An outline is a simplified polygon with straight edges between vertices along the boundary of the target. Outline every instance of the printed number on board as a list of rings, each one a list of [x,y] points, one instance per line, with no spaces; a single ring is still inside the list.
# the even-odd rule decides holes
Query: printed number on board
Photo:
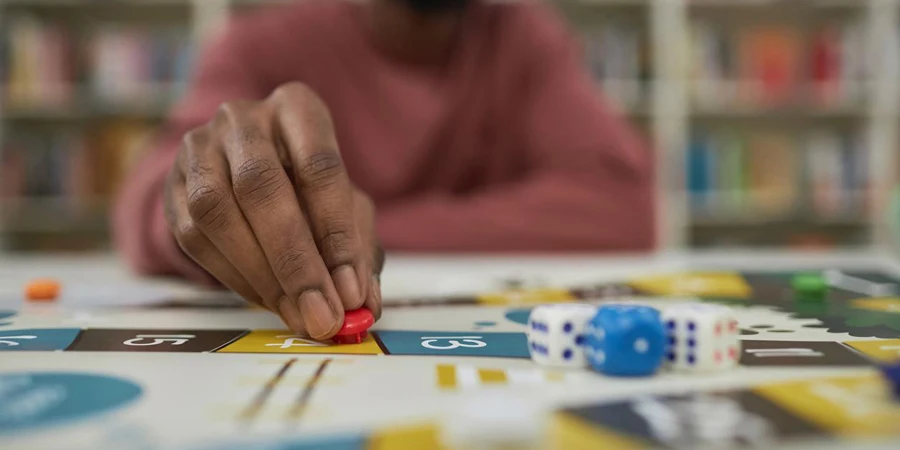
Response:
[[[488,345],[483,341],[481,336],[442,336],[440,337],[421,337],[421,345],[426,348],[437,350],[449,350],[462,347],[471,348],[478,348],[485,347]],[[446,341],[446,344],[437,344],[441,341]]]
[[[282,349],[286,349],[292,347],[327,347],[327,345],[319,342],[298,337],[294,335],[277,335],[276,338],[280,339],[284,339],[284,341],[280,343],[266,343],[265,347],[277,347]]]
[[[124,341],[124,344],[130,346],[153,346],[168,343],[174,346],[182,345],[186,343],[191,339],[197,336],[188,334],[175,335],[140,334],[131,339]]]

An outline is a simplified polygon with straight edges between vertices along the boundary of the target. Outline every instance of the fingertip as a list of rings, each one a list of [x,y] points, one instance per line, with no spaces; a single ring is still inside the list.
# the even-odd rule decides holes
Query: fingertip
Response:
[[[299,311],[303,318],[303,322],[307,331],[312,338],[323,340],[331,337],[340,327],[338,316],[343,316],[343,311],[338,312],[331,306],[322,293],[317,290],[310,290],[301,294],[299,301]]]
[[[362,295],[363,287],[354,268],[348,264],[335,269],[332,273],[332,279],[341,301],[341,303],[345,310],[352,310],[357,309],[362,306],[366,297]]]

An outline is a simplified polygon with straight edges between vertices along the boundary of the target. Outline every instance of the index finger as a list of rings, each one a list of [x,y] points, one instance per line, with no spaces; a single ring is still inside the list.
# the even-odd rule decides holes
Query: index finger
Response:
[[[291,302],[288,306],[297,309],[305,324],[306,331],[315,339],[331,338],[343,323],[344,311],[334,286],[314,242],[288,176],[276,150],[277,136],[273,133],[270,114],[255,105],[224,104],[217,119],[224,151],[230,170],[232,188],[236,202],[251,229],[286,297],[271,308],[279,312],[287,301]]]
[[[356,309],[362,306],[370,289],[371,264],[368,259],[356,221],[361,219],[354,215],[353,189],[344,167],[328,109],[315,93],[301,85],[288,85],[278,90],[273,96],[278,112],[277,127],[290,163],[296,189],[304,204],[312,233],[323,260],[331,275],[344,307],[348,310]]]

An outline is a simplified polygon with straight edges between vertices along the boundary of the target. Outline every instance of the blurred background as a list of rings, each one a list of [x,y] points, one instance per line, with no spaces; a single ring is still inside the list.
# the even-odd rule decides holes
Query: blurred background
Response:
[[[900,0],[544,0],[555,4],[583,39],[586,62],[600,89],[643,132],[654,147],[658,163],[659,232],[664,249],[751,248],[899,249],[900,233],[900,142],[896,133],[900,122]],[[228,18],[281,0],[0,0],[0,252],[79,252],[109,250],[108,209],[123,176],[181,92],[203,42]]]

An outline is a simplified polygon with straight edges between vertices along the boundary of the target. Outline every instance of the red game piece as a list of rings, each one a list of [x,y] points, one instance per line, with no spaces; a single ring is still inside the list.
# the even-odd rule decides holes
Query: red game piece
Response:
[[[368,334],[367,330],[374,324],[374,314],[368,309],[364,307],[354,310],[345,312],[345,318],[342,327],[332,339],[335,344],[349,344],[360,343],[366,338]]]

